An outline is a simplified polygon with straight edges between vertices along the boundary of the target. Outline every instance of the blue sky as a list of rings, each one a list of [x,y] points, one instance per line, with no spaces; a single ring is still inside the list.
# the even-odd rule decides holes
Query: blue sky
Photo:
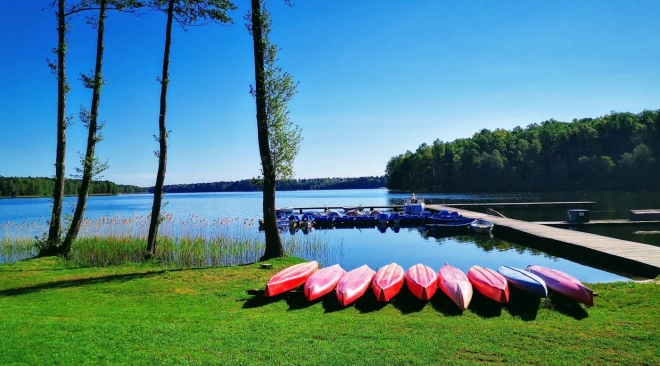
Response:
[[[332,1],[297,0],[295,8],[288,8],[279,0],[269,0],[274,22],[271,39],[281,47],[280,64],[300,82],[298,93],[290,105],[292,121],[302,127],[304,139],[295,167],[298,178],[381,175],[389,158],[439,138],[446,141],[469,136],[483,128],[513,128],[553,118],[560,120],[600,116],[613,110],[637,112],[660,108],[660,1],[510,1]],[[184,32],[178,27],[173,33],[167,122],[171,133],[166,184],[236,180],[257,176],[260,170],[254,103],[248,88],[254,82],[251,41],[242,18],[250,1],[238,0],[239,10],[233,13],[234,25],[196,27]],[[0,67],[0,176],[50,176],[54,174],[56,119],[56,80],[45,63],[57,41],[55,11],[43,9],[51,0],[9,1],[0,13],[0,43],[4,47]],[[104,140],[96,147],[100,158],[109,160],[110,168],[103,177],[119,183],[152,186],[155,182],[157,144],[151,136],[157,133],[159,85],[165,23],[164,13],[153,13],[138,17],[111,12],[107,20],[104,73],[108,81],[101,98],[100,117],[107,122]],[[96,34],[80,17],[75,19],[69,36],[68,77],[73,89],[68,96],[67,113],[77,115],[81,105],[89,107],[92,93],[82,87],[77,75],[93,68]],[[86,131],[79,121],[67,131],[67,172],[72,174],[79,163],[77,152],[85,149]]]

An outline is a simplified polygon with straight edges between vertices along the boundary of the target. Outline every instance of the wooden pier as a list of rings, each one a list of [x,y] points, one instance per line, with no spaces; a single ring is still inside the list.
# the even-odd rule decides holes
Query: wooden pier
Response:
[[[588,226],[660,226],[660,220],[648,221],[633,221],[625,219],[612,219],[610,220],[591,220],[587,222],[580,222],[558,221],[539,221],[533,222],[536,224],[557,227],[565,227]]]
[[[447,203],[443,205],[458,208],[526,208],[530,207],[551,208],[564,208],[589,207],[597,202],[592,201],[572,201],[570,202],[524,202],[502,203],[464,203],[466,204],[458,203]]]
[[[647,278],[654,278],[660,275],[660,247],[587,233],[553,227],[536,223],[488,215],[481,213],[459,209],[445,205],[427,205],[427,209],[435,211],[444,210],[455,211],[464,216],[474,218],[483,218],[495,224],[493,231],[498,237],[532,248],[538,249],[550,254],[590,266],[630,277],[639,276]]]

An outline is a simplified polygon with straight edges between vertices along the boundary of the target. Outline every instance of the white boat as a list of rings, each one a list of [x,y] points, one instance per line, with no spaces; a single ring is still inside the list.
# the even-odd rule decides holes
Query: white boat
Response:
[[[475,219],[470,225],[472,230],[476,232],[477,233],[489,233],[491,232],[494,225],[492,222],[482,219]]]
[[[411,215],[420,215],[425,209],[425,204],[422,198],[416,197],[417,196],[413,193],[411,197],[406,200],[404,204],[404,213]]]

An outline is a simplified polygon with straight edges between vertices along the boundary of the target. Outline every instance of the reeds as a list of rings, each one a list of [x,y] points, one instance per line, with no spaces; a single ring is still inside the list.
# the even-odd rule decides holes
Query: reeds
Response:
[[[264,235],[257,230],[255,219],[225,218],[210,220],[193,214],[182,220],[171,214],[164,214],[159,229],[157,256],[156,261],[161,265],[177,267],[208,267],[244,264],[256,262],[264,252],[265,244]],[[72,246],[69,259],[74,263],[83,266],[104,266],[121,264],[129,262],[135,263],[144,262],[150,215],[134,216],[128,217],[99,218],[95,220],[89,219],[83,220],[78,238]],[[0,249],[0,262],[10,262],[30,258],[36,254],[35,245],[36,239],[34,234],[47,231],[47,223],[41,222],[6,223],[3,228],[2,245]],[[318,232],[313,232],[308,235],[281,235],[286,254],[310,260],[316,260],[323,264],[328,264],[342,255],[342,244],[329,249],[327,236]]]

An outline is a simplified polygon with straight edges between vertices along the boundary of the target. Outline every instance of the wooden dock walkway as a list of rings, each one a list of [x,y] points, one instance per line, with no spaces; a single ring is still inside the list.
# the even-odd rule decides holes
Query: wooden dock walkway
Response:
[[[554,208],[571,208],[589,206],[597,203],[593,201],[573,201],[571,202],[524,202],[502,203],[447,203],[443,205],[446,206],[460,208],[522,208],[531,207]]]
[[[640,276],[648,278],[654,278],[660,275],[660,247],[571,230],[557,228],[536,223],[487,215],[483,213],[475,212],[442,205],[427,205],[427,209],[436,211],[443,210],[455,211],[464,216],[474,218],[484,218],[494,223],[494,234],[502,238],[522,245],[541,250],[549,254],[554,255],[597,268],[628,276]]]
[[[580,222],[558,221],[537,221],[532,223],[543,225],[557,227],[564,227],[587,226],[656,226],[660,225],[660,220],[648,221],[633,221],[626,219],[613,219],[609,220],[591,220],[587,222]]]

